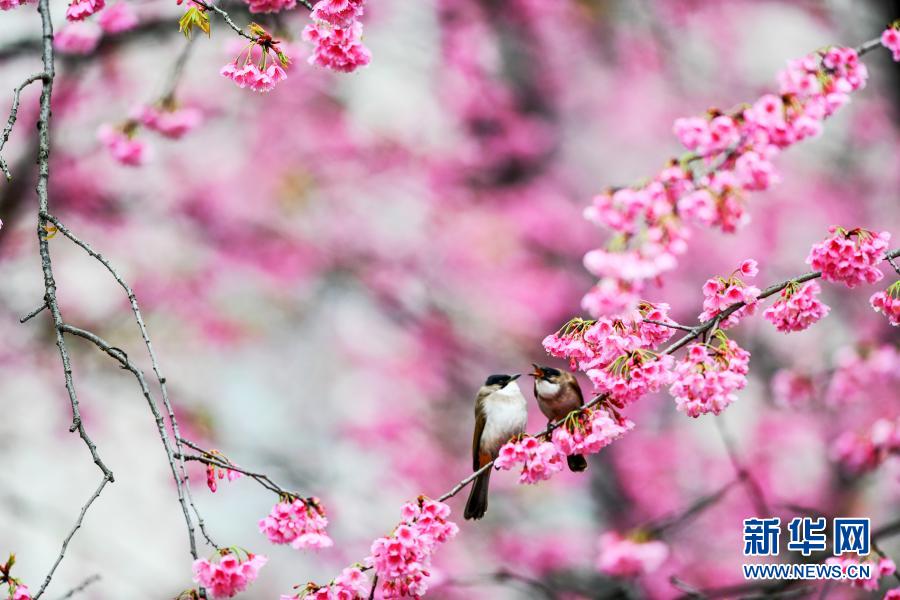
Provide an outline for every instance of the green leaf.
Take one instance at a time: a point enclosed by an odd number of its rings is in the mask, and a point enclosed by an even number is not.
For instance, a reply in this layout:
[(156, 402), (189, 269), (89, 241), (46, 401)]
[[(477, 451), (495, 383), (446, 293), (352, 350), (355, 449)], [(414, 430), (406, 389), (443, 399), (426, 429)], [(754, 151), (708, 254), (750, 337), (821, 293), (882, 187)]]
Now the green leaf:
[(199, 29), (210, 36), (210, 22), (209, 17), (205, 11), (201, 10), (196, 6), (191, 6), (179, 20), (179, 31), (184, 34), (186, 38), (191, 39), (193, 32), (195, 28)]

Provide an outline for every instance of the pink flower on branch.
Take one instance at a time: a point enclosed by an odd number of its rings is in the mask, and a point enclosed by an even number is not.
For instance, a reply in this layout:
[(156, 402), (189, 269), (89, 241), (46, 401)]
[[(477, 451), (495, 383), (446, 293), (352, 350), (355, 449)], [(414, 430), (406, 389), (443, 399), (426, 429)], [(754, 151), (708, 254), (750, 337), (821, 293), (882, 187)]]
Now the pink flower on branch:
[(114, 159), (122, 165), (131, 166), (141, 166), (149, 160), (150, 154), (149, 149), (143, 141), (135, 137), (138, 125), (134, 122), (129, 122), (121, 127), (115, 127), (111, 125), (102, 125), (98, 132), (98, 138)]
[(727, 278), (719, 277), (707, 280), (703, 287), (703, 311), (699, 316), (700, 321), (706, 321), (717, 317), (726, 311), (735, 304), (744, 303), (745, 305), (722, 318), (718, 325), (724, 330), (737, 324), (742, 318), (754, 314), (760, 292), (759, 288), (746, 284), (740, 276), (751, 278), (756, 276), (758, 269), (756, 261), (752, 259), (747, 259)]
[[(639, 292), (643, 284), (674, 268), (685, 250), (691, 222), (732, 232), (748, 220), (745, 207), (746, 192), (768, 189), (780, 180), (772, 162), (782, 150), (821, 131), (823, 121), (850, 100), (848, 94), (865, 86), (867, 71), (854, 49), (832, 47), (793, 61), (778, 76), (778, 94), (765, 94), (749, 107), (744, 106), (728, 112), (712, 109), (703, 117), (678, 118), (674, 125), (674, 133), (690, 153), (672, 161), (645, 185), (611, 190), (597, 196), (585, 213), (587, 219), (612, 230), (615, 234), (606, 247), (593, 250), (585, 254), (585, 267), (601, 280), (596, 289), (613, 289), (616, 283), (625, 282)], [(582, 302), (595, 316), (618, 315), (616, 305), (606, 301), (599, 303), (593, 290)]]
[(509, 442), (500, 449), (498, 458), (494, 461), (494, 467), (501, 470), (510, 470), (521, 464), (522, 465), (519, 479), (519, 484), (535, 484), (541, 481), (549, 479), (554, 475), (562, 470), (565, 464), (565, 455), (561, 453), (557, 446), (548, 441), (542, 441), (532, 436), (525, 436), (518, 440)]
[[(194, 580), (205, 588), (212, 599), (225, 598), (230, 598), (243, 591), (258, 577), (259, 572), (268, 560), (265, 556), (229, 548), (220, 551), (217, 562), (206, 559), (196, 559), (193, 564)], [(246, 556), (242, 561), (240, 557), (241, 552)]]
[(847, 230), (837, 226), (831, 226), (828, 231), (833, 235), (820, 243), (813, 245), (806, 261), (814, 270), (821, 271), (823, 280), (842, 283), (852, 288), (862, 284), (873, 284), (883, 279), (883, 273), (875, 266), (884, 260), (891, 236), (888, 232), (875, 233), (859, 228)]
[(98, 19), (98, 23), (105, 33), (115, 34), (130, 30), (137, 26), (139, 21), (134, 9), (127, 1), (121, 1), (106, 8), (100, 15)]
[(599, 553), (596, 565), (599, 572), (615, 577), (632, 578), (655, 571), (665, 562), (669, 555), (669, 550), (666, 544), (657, 540), (624, 537), (614, 532), (609, 532), (601, 535), (598, 545)]
[(900, 29), (896, 23), (888, 28), (882, 33), (881, 40), (881, 44), (892, 52), (893, 60), (896, 61), (900, 61)]
[(446, 504), (420, 496), (417, 501), (405, 504), (401, 511), (402, 519), (391, 535), (375, 540), (371, 547), (371, 555), (365, 560), (366, 564), (373, 567), (378, 577), (378, 588), (382, 598), (423, 597), (427, 590), (432, 556), (439, 546), (458, 534), (458, 526), (449, 520), (450, 508)]
[(810, 281), (803, 284), (789, 283), (782, 292), (778, 300), (770, 307), (765, 310), (763, 314), (779, 331), (787, 333), (804, 330), (828, 314), (831, 309), (817, 298), (822, 289), (816, 281)]
[(67, 9), (66, 14), (66, 18), (70, 21), (80, 21), (102, 10), (105, 6), (105, 0), (72, 0)]
[(900, 325), (900, 279), (884, 291), (876, 292), (870, 299), (870, 304), (875, 311), (881, 313), (887, 317), (888, 321), (892, 326), (896, 326)]
[[(259, 25), (251, 23), (250, 30), (255, 39), (236, 58), (233, 62), (227, 64), (220, 70), (220, 74), (229, 79), (242, 88), (248, 88), (256, 92), (269, 92), (279, 83), (287, 78), (285, 69), (290, 63), (290, 59), (279, 47), (280, 41), (275, 39)], [(254, 52), (257, 48), (259, 52), (259, 59), (254, 61)]]
[(707, 413), (718, 414), (736, 400), (735, 392), (746, 387), (750, 354), (725, 336), (724, 332), (717, 330), (716, 337), (718, 344), (695, 343), (688, 346), (687, 356), (676, 365), (673, 372), (674, 380), (669, 391), (675, 399), (678, 410), (693, 418)]
[(333, 545), (331, 538), (326, 534), (325, 529), (328, 524), (324, 509), (316, 497), (305, 499), (295, 498), (277, 503), (272, 509), (269, 515), (259, 521), (259, 530), (274, 544), (290, 544), (294, 549), (307, 548), (317, 549), (329, 547)]

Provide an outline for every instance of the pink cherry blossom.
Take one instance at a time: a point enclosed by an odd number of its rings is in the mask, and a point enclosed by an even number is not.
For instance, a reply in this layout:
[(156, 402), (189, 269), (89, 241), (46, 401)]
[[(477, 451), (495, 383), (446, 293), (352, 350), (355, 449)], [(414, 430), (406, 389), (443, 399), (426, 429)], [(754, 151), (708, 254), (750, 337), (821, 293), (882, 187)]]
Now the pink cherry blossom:
[(329, 547), (333, 545), (331, 538), (324, 532), (328, 523), (324, 509), (316, 498), (302, 499), (296, 498), (291, 501), (283, 501), (276, 504), (272, 509), (269, 515), (259, 521), (259, 530), (274, 544), (290, 544), (294, 549), (311, 548), (316, 549)]
[(368, 598), (370, 587), (369, 582), (362, 570), (356, 567), (346, 567), (340, 575), (327, 585), (319, 586), (310, 582), (302, 592), (294, 595), (282, 595), (279, 600), (293, 600), (301, 598), (312, 600), (354, 600)]
[(745, 283), (739, 274), (748, 277), (754, 277), (758, 272), (757, 262), (752, 259), (747, 259), (741, 265), (729, 278), (719, 277), (707, 280), (702, 289), (704, 298), (703, 305), (703, 312), (698, 316), (701, 321), (709, 320), (719, 316), (735, 304), (744, 303), (745, 305), (729, 314), (719, 321), (719, 327), (723, 329), (729, 328), (737, 324), (742, 318), (754, 314), (757, 306), (757, 299), (760, 293), (759, 288)]
[(785, 407), (793, 407), (806, 406), (816, 398), (818, 391), (813, 378), (787, 369), (781, 369), (772, 377), (772, 387), (773, 399), (777, 405)]
[(900, 353), (894, 345), (884, 344), (876, 347), (865, 346), (844, 348), (839, 351), (836, 364), (826, 395), (827, 404), (834, 406), (846, 406), (872, 400), (869, 390), (892, 386), (900, 380)]
[(900, 587), (896, 587), (887, 591), (884, 597), (884, 600), (900, 600)]
[(80, 21), (102, 10), (105, 6), (105, 0), (72, 0), (69, 5), (66, 12), (66, 18), (71, 21)]
[(849, 231), (837, 226), (831, 226), (828, 231), (833, 235), (824, 241), (813, 246), (806, 261), (813, 269), (822, 272), (822, 278), (827, 281), (840, 282), (852, 288), (865, 283), (871, 284), (880, 281), (884, 274), (876, 266), (884, 259), (891, 235), (887, 232), (875, 233), (859, 228)]
[(614, 416), (602, 408), (587, 409), (579, 415), (567, 419), (563, 425), (554, 429), (551, 435), (552, 442), (562, 455), (582, 454), (595, 454), (634, 428), (634, 422)]
[(362, 29), (362, 22), (356, 21), (346, 27), (337, 27), (323, 21), (315, 21), (305, 27), (303, 31), (303, 38), (315, 45), (313, 52), (309, 59), (310, 64), (342, 72), (351, 72), (362, 66), (368, 65), (371, 59), (371, 52), (361, 43)]
[(268, 559), (263, 555), (246, 553), (246, 558), (242, 561), (236, 551), (228, 550), (223, 550), (216, 562), (206, 559), (198, 559), (194, 561), (193, 566), (194, 580), (206, 589), (211, 598), (230, 598), (243, 591), (257, 578), (260, 570), (266, 563)]
[(98, 23), (104, 32), (112, 34), (119, 33), (130, 30), (137, 26), (139, 21), (136, 12), (129, 2), (125, 1), (119, 1), (105, 9), (98, 18)]
[(570, 360), (574, 368), (582, 370), (589, 377), (599, 393), (607, 393), (612, 404), (621, 407), (668, 384), (673, 359), (667, 355), (661, 355), (652, 351), (674, 335), (672, 328), (650, 322), (672, 322), (668, 317), (669, 305), (640, 302), (635, 310), (622, 318), (615, 319), (601, 318), (595, 321), (573, 320), (558, 333), (547, 337), (543, 342), (546, 351), (552, 355)]
[(11, 10), (20, 6), (27, 4), (34, 0), (0, 0), (0, 10)]
[(379, 589), (382, 598), (422, 597), (427, 591), (431, 559), (437, 548), (458, 533), (458, 527), (449, 520), (450, 508), (446, 504), (421, 497), (416, 502), (405, 504), (401, 510), (402, 520), (391, 535), (375, 540), (371, 547), (371, 555), (364, 561), (373, 567), (379, 579)]
[(892, 51), (893, 61), (900, 61), (900, 30), (894, 27), (889, 27), (882, 33), (881, 40), (881, 44)]
[(98, 137), (114, 159), (123, 165), (130, 166), (139, 166), (146, 163), (149, 158), (149, 151), (144, 142), (134, 136), (135, 126), (127, 126), (123, 129), (114, 127), (110, 125), (103, 125), (98, 132)]
[(168, 138), (178, 139), (201, 124), (203, 120), (203, 113), (200, 109), (188, 107), (144, 106), (135, 111), (135, 117), (142, 125), (151, 130), (155, 131)]
[(13, 586), (11, 584), (10, 591), (10, 600), (31, 600), (31, 596), (27, 585), (20, 583), (18, 583)]
[(99, 43), (102, 35), (102, 29), (98, 26), (92, 23), (84, 22), (72, 22), (64, 26), (57, 31), (54, 36), (54, 48), (62, 53), (69, 54), (85, 55), (92, 53)]
[(695, 343), (688, 346), (686, 355), (674, 368), (674, 380), (670, 388), (670, 393), (675, 399), (678, 410), (694, 418), (706, 413), (718, 414), (736, 400), (735, 392), (745, 388), (750, 354), (722, 335), (718, 339), (718, 344), (707, 344)]
[(565, 464), (565, 457), (552, 442), (543, 441), (531, 436), (526, 436), (519, 440), (509, 442), (500, 449), (499, 455), (494, 464), (495, 467), (501, 470), (510, 470), (520, 464), (522, 465), (519, 478), (519, 484), (535, 484), (541, 481), (549, 479), (554, 475), (562, 470)]
[(861, 433), (855, 432), (844, 432), (834, 442), (831, 449), (831, 457), (840, 463), (851, 472), (860, 473), (874, 469), (886, 460), (891, 454), (900, 452), (900, 418), (890, 420), (882, 418), (873, 423), (868, 430)]
[(364, 0), (319, 0), (314, 6), (311, 15), (313, 19), (326, 22), (336, 27), (347, 27), (362, 16), (364, 12)]
[(601, 535), (598, 543), (599, 553), (596, 565), (598, 570), (604, 574), (615, 577), (632, 578), (655, 571), (665, 562), (669, 554), (668, 546), (663, 542), (656, 540), (649, 540), (643, 541), (622, 536), (614, 532), (608, 532)]
[(764, 311), (764, 317), (774, 325), (779, 332), (790, 332), (801, 331), (807, 328), (829, 313), (830, 308), (819, 300), (817, 296), (822, 291), (816, 280), (799, 285), (792, 282), (784, 289), (775, 303)]
[(875, 311), (881, 313), (887, 317), (888, 321), (892, 326), (896, 326), (900, 325), (900, 279), (886, 290), (878, 292), (871, 296), (870, 300), (870, 304)]

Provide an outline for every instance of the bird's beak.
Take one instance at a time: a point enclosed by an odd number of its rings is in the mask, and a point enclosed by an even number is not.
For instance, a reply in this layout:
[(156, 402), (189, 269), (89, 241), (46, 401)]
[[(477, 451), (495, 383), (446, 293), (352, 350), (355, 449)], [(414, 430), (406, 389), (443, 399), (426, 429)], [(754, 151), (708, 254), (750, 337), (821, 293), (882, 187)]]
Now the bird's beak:
[(534, 371), (530, 374), (532, 377), (541, 378), (544, 376), (544, 372), (541, 368), (541, 367), (536, 364), (532, 363), (533, 367), (534, 367)]
[(522, 375), (520, 374), (515, 374), (510, 377), (510, 382), (514, 381), (520, 377)]

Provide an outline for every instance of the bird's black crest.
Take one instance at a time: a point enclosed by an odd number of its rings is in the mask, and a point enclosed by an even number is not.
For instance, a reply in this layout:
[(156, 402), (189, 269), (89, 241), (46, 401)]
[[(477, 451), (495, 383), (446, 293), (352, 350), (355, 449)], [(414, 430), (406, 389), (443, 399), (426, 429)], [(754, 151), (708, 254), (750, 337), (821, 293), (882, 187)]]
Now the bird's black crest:
[(555, 368), (551, 367), (541, 367), (542, 371), (544, 372), (545, 376), (552, 376), (556, 377), (561, 375), (561, 371)]
[(485, 384), (486, 386), (497, 385), (505, 386), (511, 379), (511, 376), (506, 374), (492, 374), (486, 379)]

